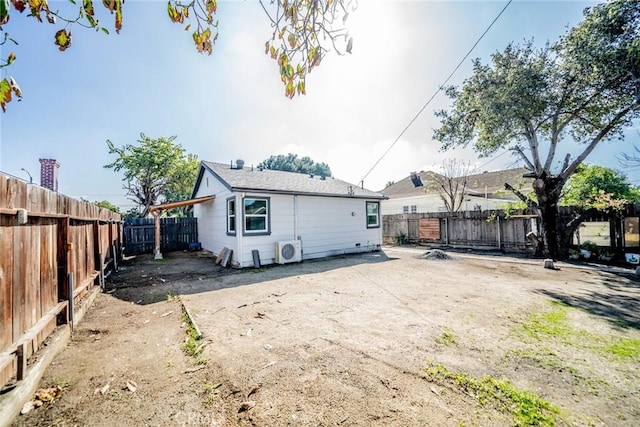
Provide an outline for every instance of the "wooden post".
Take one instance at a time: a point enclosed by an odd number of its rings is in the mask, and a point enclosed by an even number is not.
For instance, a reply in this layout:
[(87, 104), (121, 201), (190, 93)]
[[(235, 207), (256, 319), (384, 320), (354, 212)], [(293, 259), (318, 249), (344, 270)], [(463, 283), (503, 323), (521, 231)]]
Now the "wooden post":
[(153, 213), (155, 221), (155, 244), (154, 259), (156, 260), (163, 259), (163, 257), (160, 248), (160, 211), (154, 211)]
[(118, 268), (117, 263), (118, 265), (117, 252), (116, 245), (114, 244), (111, 246), (112, 248), (113, 266), (115, 271), (117, 272)]
[(104, 262), (102, 254), (100, 251), (99, 256), (99, 266), (100, 270), (99, 273), (99, 277), (102, 293), (106, 290), (105, 278), (104, 271)]
[(16, 378), (19, 382), (25, 378), (27, 370), (27, 358), (28, 360), (27, 351), (27, 342), (23, 342), (17, 345), (17, 371)]
[(497, 222), (497, 236), (498, 250), (501, 250), (501, 233), (500, 220), (500, 216), (498, 215), (496, 216)]
[(70, 328), (73, 333), (74, 321), (74, 292), (73, 277), (73, 273), (69, 273), (68, 278), (68, 315)]

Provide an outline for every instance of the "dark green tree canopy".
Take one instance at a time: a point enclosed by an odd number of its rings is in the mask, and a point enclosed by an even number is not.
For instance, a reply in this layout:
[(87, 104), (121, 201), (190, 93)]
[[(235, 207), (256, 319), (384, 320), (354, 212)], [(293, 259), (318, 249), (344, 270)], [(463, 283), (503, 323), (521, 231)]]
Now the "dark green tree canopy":
[(582, 164), (578, 168), (575, 174), (571, 176), (565, 188), (564, 196), (562, 201), (564, 205), (590, 207), (594, 206), (602, 195), (607, 195), (613, 200), (619, 200), (623, 202), (630, 203), (640, 202), (640, 192), (638, 188), (632, 185), (622, 173), (606, 167), (595, 165)]
[(329, 165), (325, 163), (317, 163), (307, 156), (300, 158), (295, 154), (290, 153), (286, 155), (275, 155), (271, 156), (257, 165), (258, 168), (311, 174), (315, 175), (328, 177), (332, 175)]
[[(490, 156), (503, 149), (511, 150), (530, 171), (537, 200), (535, 207), (539, 213), (549, 254), (555, 258), (559, 249), (566, 247), (571, 230), (556, 222), (557, 208), (566, 182), (599, 143), (622, 138), (623, 131), (640, 116), (640, 0), (614, 0), (585, 10), (585, 19), (556, 42), (536, 49), (531, 41), (522, 45), (513, 43), (493, 55), (490, 64), (484, 64), (477, 58), (473, 63), (473, 75), (465, 80), (461, 88), (449, 87), (446, 92), (453, 102), (451, 109), (437, 112), (442, 124), (434, 133), (434, 138), (442, 143), (443, 149), (470, 145), (483, 156)], [(582, 148), (574, 157), (567, 155), (558, 162), (557, 152), (568, 143)]]
[(175, 143), (176, 136), (169, 137), (151, 138), (141, 133), (137, 145), (127, 144), (121, 147), (116, 147), (111, 141), (107, 141), (110, 154), (115, 154), (118, 158), (103, 167), (124, 172), (124, 187), (130, 200), (134, 201), (139, 207), (140, 217), (146, 217), (151, 206), (161, 203), (188, 199), (196, 179), (199, 165), (196, 155), (186, 153), (184, 148), (179, 144)]

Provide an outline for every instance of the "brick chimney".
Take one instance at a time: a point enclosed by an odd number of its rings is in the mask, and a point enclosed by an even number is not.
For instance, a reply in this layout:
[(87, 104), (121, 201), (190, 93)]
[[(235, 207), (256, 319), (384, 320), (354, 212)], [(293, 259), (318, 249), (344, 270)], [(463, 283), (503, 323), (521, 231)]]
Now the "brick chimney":
[(60, 165), (55, 159), (39, 159), (41, 165), (40, 178), (41, 186), (57, 192), (58, 190), (58, 169)]

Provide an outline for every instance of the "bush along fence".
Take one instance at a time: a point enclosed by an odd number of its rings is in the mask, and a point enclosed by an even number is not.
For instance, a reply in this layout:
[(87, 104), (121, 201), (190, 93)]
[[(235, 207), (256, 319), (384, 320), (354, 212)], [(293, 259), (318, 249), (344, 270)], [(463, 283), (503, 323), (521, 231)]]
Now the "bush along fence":
[(96, 285), (104, 286), (105, 277), (121, 261), (122, 237), (121, 215), (26, 182), (0, 174), (0, 320), (0, 389), (13, 380), (20, 380), (24, 377), (28, 358), (39, 350), (46, 339), (61, 323), (73, 326), (74, 309), (85, 295)]
[[(531, 212), (523, 211), (507, 215), (501, 210), (489, 211), (465, 211), (452, 214), (447, 212), (383, 215), (383, 239), (386, 244), (421, 243), (436, 246), (459, 248), (488, 249), (507, 251), (534, 251), (535, 245), (530, 233), (536, 233), (538, 217)], [(639, 228), (640, 204), (628, 206), (614, 218), (605, 214), (594, 214), (586, 220), (585, 224), (600, 222), (606, 225), (605, 239), (597, 245), (620, 252), (640, 252)], [(559, 212), (559, 220), (567, 220), (577, 215), (573, 207), (560, 207)], [(580, 229), (576, 243), (580, 244)]]

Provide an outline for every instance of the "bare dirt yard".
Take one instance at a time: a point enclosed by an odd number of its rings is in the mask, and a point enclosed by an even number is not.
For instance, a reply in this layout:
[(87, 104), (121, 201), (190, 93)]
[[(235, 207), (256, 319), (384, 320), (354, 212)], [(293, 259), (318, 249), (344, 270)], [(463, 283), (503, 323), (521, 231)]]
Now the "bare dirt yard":
[[(468, 426), (555, 425), (640, 426), (640, 284), (629, 269), (606, 270), (557, 263), (558, 270), (543, 269), (541, 260), (449, 253), (451, 259), (421, 259), (426, 249), (388, 248), (383, 252), (244, 271), (222, 269), (201, 254), (170, 253), (162, 262), (145, 255), (127, 261), (109, 281), (109, 292), (99, 295), (83, 321), (76, 327), (70, 344), (55, 360), (40, 383), (43, 388), (58, 385), (63, 389), (58, 398), (18, 418), (13, 425), (106, 426), (122, 425), (253, 426)], [(202, 334), (200, 340), (183, 315), (182, 304), (189, 310)]]

